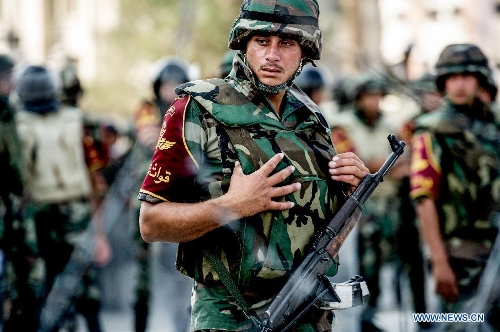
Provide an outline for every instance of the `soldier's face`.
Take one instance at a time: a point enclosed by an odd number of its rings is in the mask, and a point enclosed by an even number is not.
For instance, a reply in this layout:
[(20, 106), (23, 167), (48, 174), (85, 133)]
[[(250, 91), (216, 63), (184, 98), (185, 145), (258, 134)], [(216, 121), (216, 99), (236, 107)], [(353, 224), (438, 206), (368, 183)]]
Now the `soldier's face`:
[(159, 91), (159, 95), (162, 100), (168, 104), (172, 102), (175, 98), (176, 96), (175, 91), (175, 87), (181, 83), (173, 82), (165, 82), (160, 86)]
[(445, 91), (447, 96), (454, 104), (459, 105), (471, 105), (477, 93), (478, 89), (478, 81), (475, 75), (469, 74), (460, 74), (452, 75), (447, 78), (445, 82)]
[(285, 82), (293, 76), (299, 67), (302, 56), (302, 48), (296, 40), (275, 35), (269, 36), (254, 36), (248, 41), (246, 51), (246, 56), (248, 64), (260, 82), (270, 86), (276, 86)]

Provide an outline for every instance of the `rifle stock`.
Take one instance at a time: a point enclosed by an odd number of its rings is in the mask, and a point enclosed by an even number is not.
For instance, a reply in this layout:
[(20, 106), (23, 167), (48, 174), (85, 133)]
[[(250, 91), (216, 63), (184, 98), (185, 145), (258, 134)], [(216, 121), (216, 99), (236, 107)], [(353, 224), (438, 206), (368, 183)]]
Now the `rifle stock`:
[(376, 173), (366, 175), (356, 189), (349, 197), (333, 218), (317, 237), (312, 248), (303, 261), (293, 273), (290, 278), (268, 308), (260, 327), (262, 332), (278, 331), (283, 332), (287, 330), (313, 305), (326, 293), (330, 293), (334, 298), (338, 298), (337, 294), (324, 274), (335, 258), (350, 232), (353, 228), (361, 215), (362, 205), (371, 194), (404, 151), (405, 143), (397, 140), (392, 134), (387, 137), (391, 145), (392, 152), (380, 169)]

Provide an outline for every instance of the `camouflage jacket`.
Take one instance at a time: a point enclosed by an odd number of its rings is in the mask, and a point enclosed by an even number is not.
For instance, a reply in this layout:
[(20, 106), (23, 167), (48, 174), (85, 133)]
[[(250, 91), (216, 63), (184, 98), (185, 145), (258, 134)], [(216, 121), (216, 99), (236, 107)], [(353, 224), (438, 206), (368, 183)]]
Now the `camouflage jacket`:
[(0, 97), (0, 175), (0, 196), (4, 197), (10, 193), (18, 195), (22, 194), (21, 161), (19, 152), (20, 150), (20, 143), (16, 127), (13, 108), (9, 104), (7, 97)]
[[(0, 99), (0, 190), (0, 240), (4, 238), (5, 227), (11, 227), (13, 217), (16, 213), (14, 210), (14, 204), (12, 194), (21, 197), (23, 189), (21, 174), (21, 160), (19, 156), (20, 145), (14, 118), (14, 110), (10, 105), (7, 97), (3, 96)], [(1, 246), (4, 246), (3, 240)]]
[(447, 101), (439, 111), (429, 113), (417, 118), (416, 132), (412, 140), (412, 153), (411, 196), (414, 200), (426, 195), (436, 201), (443, 237), (451, 252), (453, 248), (463, 247), (464, 242), (473, 242), (477, 250), (476, 261), (483, 261), (489, 250), (497, 232), (495, 228), (490, 224), (489, 217), (492, 211), (500, 202), (500, 127), (491, 114), (485, 111), (481, 104), (476, 103), (473, 108), (458, 107)]
[(36, 235), (32, 218), (31, 208), (25, 206), (23, 194), (23, 180), (21, 168), (22, 162), (20, 151), (21, 145), (15, 122), (15, 110), (9, 103), (8, 98), (4, 97), (0, 97), (0, 175), (0, 217), (0, 248), (6, 252), (7, 260), (14, 259), (12, 255), (19, 254), (23, 255), (23, 259), (27, 256), (34, 256), (37, 252), (37, 246)]
[[(177, 88), (177, 92), (181, 97), (171, 105), (165, 116), (157, 147), (148, 173), (139, 194), (139, 199), (152, 202), (167, 201), (200, 201), (219, 196), (227, 191), (235, 160), (239, 160), (246, 175), (253, 172), (278, 152), (284, 152), (286, 158), (278, 165), (277, 171), (291, 165), (295, 165), (295, 172), (286, 182), (298, 181), (303, 184), (300, 191), (285, 198), (296, 203), (295, 207), (288, 211), (271, 211), (241, 220), (237, 220), (194, 241), (180, 244), (177, 263), (180, 271), (205, 285), (221, 285), (219, 277), (204, 256), (204, 250), (209, 250), (219, 256), (244, 294), (257, 292), (261, 298), (269, 298), (280, 289), (289, 273), (302, 261), (308, 244), (315, 233), (330, 220), (343, 198), (342, 185), (332, 182), (328, 174), (328, 161), (337, 153), (331, 141), (328, 125), (317, 107), (295, 86), (288, 90), (281, 120), (276, 114), (265, 97), (257, 91), (248, 79), (248, 68), (239, 61), (228, 78), (189, 82)], [(336, 273), (336, 263), (330, 273)]]

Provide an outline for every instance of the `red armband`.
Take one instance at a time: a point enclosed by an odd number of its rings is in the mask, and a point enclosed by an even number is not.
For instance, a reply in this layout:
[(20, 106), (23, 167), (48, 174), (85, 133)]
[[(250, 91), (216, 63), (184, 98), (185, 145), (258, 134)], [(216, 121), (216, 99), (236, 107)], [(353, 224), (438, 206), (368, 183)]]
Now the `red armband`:
[(185, 137), (185, 116), (186, 110), (190, 97), (186, 96), (175, 100), (165, 114), (156, 148), (147, 174), (141, 187), (140, 192), (168, 202), (170, 196), (189, 178), (194, 177), (198, 169), (198, 165), (186, 144)]
[(438, 198), (439, 187), (441, 175), (441, 168), (435, 157), (433, 150), (431, 136), (427, 133), (414, 136), (411, 144), (412, 151), (411, 174), (410, 180), (411, 188), (410, 193), (410, 197), (414, 199), (424, 196), (428, 197), (434, 200)]

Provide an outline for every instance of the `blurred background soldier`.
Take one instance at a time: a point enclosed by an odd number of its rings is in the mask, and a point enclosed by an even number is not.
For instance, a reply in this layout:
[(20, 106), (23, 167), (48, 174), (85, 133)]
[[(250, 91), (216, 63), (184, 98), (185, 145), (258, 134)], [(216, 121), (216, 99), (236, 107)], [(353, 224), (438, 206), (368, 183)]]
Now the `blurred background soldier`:
[(0, 55), (0, 196), (0, 217), (1, 289), (1, 312), (4, 332), (17, 331), (33, 332), (37, 330), (38, 312), (39, 307), (38, 298), (43, 278), (43, 261), (38, 258), (36, 235), (30, 208), (26, 203), (23, 193), (23, 178), (21, 173), (22, 161), (19, 151), (21, 146), (15, 122), (16, 111), (10, 100), (11, 93), (14, 88), (13, 76), (14, 62), (8, 55)]
[[(370, 293), (369, 303), (363, 311), (361, 319), (361, 331), (379, 331), (374, 322), (375, 315), (381, 290), (379, 285), (381, 269), (384, 263), (395, 263), (396, 267), (399, 263), (397, 258), (395, 244), (395, 237), (400, 224), (399, 207), (399, 200), (397, 196), (397, 188), (401, 176), (402, 168), (396, 164), (391, 171), (366, 202), (364, 208), (362, 216), (357, 226), (359, 267), (359, 272), (366, 280)], [(344, 134), (343, 141), (338, 141), (341, 136), (334, 137), (336, 146), (352, 149), (361, 158), (372, 174), (377, 171), (391, 152), (390, 146), (386, 143), (388, 134), (396, 132), (395, 124), (391, 122), (381, 109), (379, 104), (388, 91), (385, 80), (376, 74), (363, 73), (356, 77), (355, 96), (353, 108), (337, 114), (335, 122), (330, 125), (342, 128)]]
[(234, 55), (238, 52), (235, 50), (228, 50), (223, 56), (220, 64), (219, 71), (219, 76), (220, 78), (224, 78), (229, 74), (232, 69), (232, 65), (234, 57)]
[[(121, 165), (115, 165), (115, 162), (122, 164), (123, 160), (119, 158), (125, 153), (111, 153), (113, 146), (118, 139), (119, 134), (118, 130), (114, 124), (108, 120), (104, 121), (98, 118), (92, 117), (87, 113), (83, 111), (84, 133), (84, 140), (86, 144), (93, 147), (96, 153), (91, 174), (91, 179), (93, 183), (94, 193), (96, 199), (95, 203), (99, 206), (102, 201), (114, 178), (110, 171), (110, 168), (117, 169)], [(78, 76), (76, 58), (68, 57), (65, 64), (60, 71), (60, 79), (61, 85), (59, 99), (61, 104), (72, 107), (80, 108), (80, 102), (84, 94), (84, 89)]]
[[(93, 147), (84, 140), (82, 112), (77, 107), (60, 106), (57, 99), (58, 95), (54, 78), (44, 66), (28, 66), (20, 75), (17, 86), (17, 93), (22, 108), (17, 117), (17, 127), (19, 131), (23, 161), (23, 167), (27, 188), (35, 207), (34, 217), (38, 240), (39, 251), (46, 264), (46, 286), (41, 298), (46, 299), (54, 284), (61, 274), (70, 257), (74, 247), (85, 238), (84, 234), (91, 220), (93, 211), (93, 189), (89, 174), (101, 164)], [(77, 322), (74, 312), (79, 312), (84, 316), (88, 330), (92, 332), (102, 331), (99, 320), (100, 301), (99, 292), (96, 282), (96, 270), (90, 267), (73, 294), (61, 294), (72, 297), (71, 305), (75, 307), (66, 308), (58, 327), (64, 328), (68, 331), (77, 331)], [(107, 253), (102, 241), (104, 234), (96, 234), (95, 262), (99, 264), (106, 263)], [(96, 227), (97, 233), (102, 229)]]
[(323, 112), (330, 126), (332, 139), (335, 144), (336, 148), (339, 153), (348, 152), (355, 152), (355, 148), (352, 141), (349, 137), (350, 133), (347, 132), (344, 126), (340, 125), (339, 118), (342, 119), (344, 116), (340, 113), (347, 111), (353, 112), (354, 104), (355, 100), (356, 76), (343, 76), (336, 79), (333, 84), (331, 99), (323, 104)]
[(487, 81), (480, 86), (478, 90), (478, 97), (483, 103), (489, 107), (495, 116), (497, 121), (500, 121), (500, 106), (496, 100), (498, 92), (498, 86), (493, 76), (493, 72), (490, 72)]
[[(412, 138), (411, 197), (415, 202), (422, 237), (429, 249), (429, 255), (436, 292), (442, 300), (441, 312), (452, 313), (468, 312), (467, 307), (472, 302), (498, 230), (492, 222), (490, 215), (500, 204), (498, 190), (500, 183), (500, 130), (490, 109), (476, 97), (479, 87), (486, 85), (490, 72), (487, 56), (474, 44), (452, 44), (443, 49), (436, 64), (436, 86), (445, 96), (443, 106), (436, 111), (428, 113), (417, 118), (416, 131)], [(446, 331), (465, 331), (465, 325), (456, 322), (442, 325)], [(493, 330), (499, 330), (498, 311), (488, 318), (494, 319)]]
[[(163, 119), (170, 105), (176, 97), (174, 88), (178, 85), (189, 81), (188, 65), (182, 59), (167, 57), (157, 61), (152, 85), (154, 96), (152, 100), (144, 100), (139, 106), (135, 114), (136, 146), (144, 152), (142, 168), (144, 176), (147, 174), (154, 151), (158, 140)], [(140, 202), (136, 199), (134, 190), (131, 197), (134, 213), (135, 240), (137, 245), (137, 253), (138, 273), (135, 294), (134, 312), (135, 316), (135, 332), (142, 332), (146, 330), (151, 298), (151, 246), (143, 240), (140, 234), (138, 222), (139, 218)], [(176, 245), (172, 243), (161, 243), (161, 268), (165, 268), (169, 282), (163, 289), (167, 292), (172, 304), (170, 311), (178, 331), (185, 331), (189, 324), (189, 296), (191, 289), (191, 283), (176, 271), (175, 266)], [(137, 183), (136, 187), (138, 191), (142, 183)]]
[[(419, 112), (413, 117), (403, 123), (398, 133), (399, 138), (403, 140), (407, 143), (407, 149), (399, 161), (407, 163), (407, 172), (401, 180), (398, 195), (400, 200), (401, 224), (396, 239), (398, 255), (402, 263), (402, 267), (407, 273), (410, 286), (413, 303), (413, 312), (424, 313), (428, 311), (428, 307), (425, 290), (426, 280), (425, 276), (426, 268), (416, 216), (415, 208), (409, 196), (410, 188), (411, 139), (415, 130), (416, 122), (419, 116), (437, 110), (442, 104), (442, 94), (437, 88), (435, 82), (436, 77), (433, 74), (427, 73), (410, 83), (410, 88), (417, 100), (419, 107)], [(426, 322), (417, 323), (423, 328), (429, 328), (430, 324)]]
[(66, 57), (66, 62), (60, 72), (61, 85), (61, 89), (60, 100), (62, 104), (75, 107), (79, 106), (79, 102), (83, 95), (84, 91), (77, 73), (76, 63), (76, 59), (70, 57)]
[(332, 92), (332, 99), (337, 103), (338, 107), (338, 113), (348, 109), (352, 108), (352, 105), (355, 99), (355, 76), (346, 75), (340, 77), (336, 79), (333, 85)]
[(318, 105), (321, 105), (325, 99), (325, 93), (326, 83), (324, 75), (320, 69), (311, 65), (306, 65), (298, 76), (294, 82), (302, 91), (304, 91), (313, 102)]

